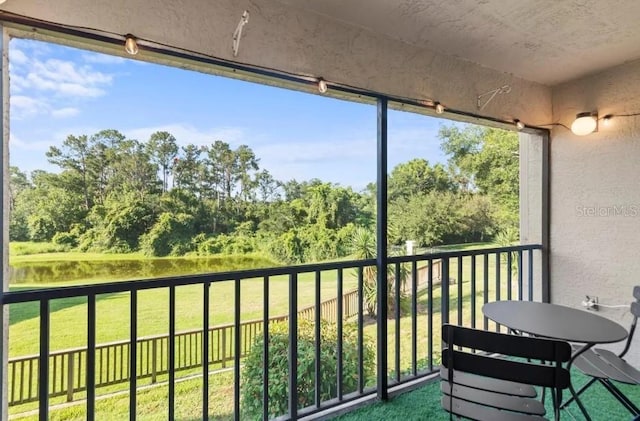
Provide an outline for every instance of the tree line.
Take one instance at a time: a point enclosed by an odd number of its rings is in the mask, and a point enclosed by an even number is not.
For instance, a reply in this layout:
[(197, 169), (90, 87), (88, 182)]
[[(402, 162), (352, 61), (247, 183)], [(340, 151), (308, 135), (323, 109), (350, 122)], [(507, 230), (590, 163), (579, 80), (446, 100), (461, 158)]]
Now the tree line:
[[(112, 128), (90, 135), (69, 135), (59, 147), (53, 146), (45, 153), (49, 162), (59, 168), (58, 172), (37, 170), (27, 174), (12, 165), (10, 185), (10, 241), (51, 241), (73, 250), (123, 253), (141, 251), (150, 256), (227, 253), (263, 253), (287, 263), (325, 260), (353, 254), (358, 230), (374, 230), (376, 185), (371, 184), (362, 192), (316, 179), (304, 181), (275, 179), (268, 170), (260, 167), (260, 160), (248, 145), (234, 147), (219, 139), (203, 147), (192, 144), (181, 146), (173, 135), (164, 131), (155, 132), (144, 142), (128, 138)], [(448, 159), (446, 164), (431, 164), (423, 159), (414, 159), (398, 165), (390, 172), (388, 182), (389, 242), (398, 245), (412, 239), (422, 247), (455, 242), (488, 241), (501, 232), (514, 231), (518, 221), (518, 141), (517, 134), (490, 128), (442, 126), (437, 136)]]

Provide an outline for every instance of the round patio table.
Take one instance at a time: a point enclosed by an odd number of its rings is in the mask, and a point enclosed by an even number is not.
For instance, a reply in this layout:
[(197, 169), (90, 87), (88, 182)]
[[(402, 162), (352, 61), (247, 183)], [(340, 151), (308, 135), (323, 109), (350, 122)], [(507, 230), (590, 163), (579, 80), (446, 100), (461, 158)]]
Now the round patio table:
[(624, 340), (628, 334), (624, 327), (611, 320), (589, 311), (554, 304), (524, 301), (498, 301), (485, 304), (482, 309), (484, 315), (490, 319), (513, 330), (528, 333), (540, 337), (590, 344), (614, 343)]
[[(584, 344), (574, 352), (567, 366), (569, 370), (573, 362), (578, 356), (596, 344), (613, 343), (624, 340), (628, 334), (624, 327), (613, 321), (588, 311), (573, 308), (555, 304), (525, 301), (497, 301), (485, 304), (482, 309), (484, 315), (499, 324), (505, 326), (518, 333), (527, 333), (539, 337), (562, 340)], [(569, 388), (573, 397), (587, 420), (591, 420), (590, 417), (570, 382)]]

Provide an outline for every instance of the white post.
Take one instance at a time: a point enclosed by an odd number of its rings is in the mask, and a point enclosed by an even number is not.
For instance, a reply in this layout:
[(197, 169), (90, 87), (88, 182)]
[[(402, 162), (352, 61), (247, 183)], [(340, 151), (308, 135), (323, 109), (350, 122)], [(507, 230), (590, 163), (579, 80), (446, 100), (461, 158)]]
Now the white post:
[(406, 243), (406, 254), (408, 255), (412, 255), (414, 254), (414, 250), (415, 242), (414, 240), (407, 240)]

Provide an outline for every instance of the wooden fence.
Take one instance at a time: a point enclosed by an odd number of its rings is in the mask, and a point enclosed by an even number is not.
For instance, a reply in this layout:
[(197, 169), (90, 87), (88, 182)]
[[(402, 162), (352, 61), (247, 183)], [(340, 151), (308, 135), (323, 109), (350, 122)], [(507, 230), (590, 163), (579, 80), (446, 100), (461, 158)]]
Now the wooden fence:
[[(49, 354), (49, 397), (65, 396), (68, 403), (74, 400), (74, 394), (86, 390), (86, 347), (57, 351)], [(96, 388), (114, 385), (128, 382), (130, 374), (129, 360), (130, 350), (130, 341), (119, 341), (110, 343), (97, 345), (95, 357), (95, 374)], [(38, 400), (38, 354), (24, 357), (12, 358), (8, 360), (9, 405), (16, 405)], [(169, 334), (138, 338), (136, 342), (137, 351), (136, 378), (154, 383), (158, 381), (158, 377), (168, 373)], [(175, 372), (202, 367), (202, 330), (191, 330), (175, 333)], [(208, 358), (209, 364), (217, 364), (222, 368), (234, 365), (234, 324), (226, 324), (209, 328), (209, 339)], [(240, 325), (241, 349), (241, 358), (247, 355), (256, 336), (263, 328), (263, 319), (244, 321)], [(358, 302), (357, 289), (343, 294), (344, 318), (352, 317), (358, 313)], [(335, 323), (337, 319), (337, 297), (322, 302), (320, 308), (321, 318)], [(315, 306), (309, 306), (298, 311), (298, 318), (314, 319)], [(283, 321), (288, 319), (288, 314), (269, 318), (270, 322)]]

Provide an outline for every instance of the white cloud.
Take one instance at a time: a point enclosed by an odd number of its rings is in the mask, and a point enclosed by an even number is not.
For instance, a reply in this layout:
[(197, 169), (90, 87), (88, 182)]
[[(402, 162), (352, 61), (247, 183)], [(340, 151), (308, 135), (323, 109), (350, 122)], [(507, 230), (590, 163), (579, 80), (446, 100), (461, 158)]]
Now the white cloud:
[(11, 49), (10, 58), (11, 63), (18, 64), (24, 64), (28, 62), (28, 58), (26, 54), (21, 50), (16, 48), (12, 48), (14, 49)]
[(10, 91), (12, 94), (24, 92), (25, 88), (28, 88), (28, 84), (25, 78), (13, 72), (11, 67), (10, 72)]
[(86, 62), (96, 64), (120, 64), (125, 63), (125, 59), (121, 57), (98, 53), (89, 52), (82, 55), (82, 59)]
[(67, 118), (72, 117), (78, 115), (80, 111), (78, 108), (70, 107), (66, 107), (61, 109), (53, 110), (51, 111), (51, 115), (55, 118)]
[(50, 54), (54, 45), (44, 42), (39, 42), (24, 38), (11, 38), (9, 46), (11, 51), (18, 49), (24, 51), (28, 51), (28, 56), (45, 56)]
[(242, 143), (245, 138), (245, 133), (244, 129), (237, 127), (224, 127), (202, 130), (187, 124), (177, 123), (152, 127), (146, 127), (122, 131), (129, 138), (138, 140), (144, 142), (148, 140), (152, 133), (159, 131), (166, 131), (173, 135), (176, 139), (179, 145), (193, 144), (197, 146), (210, 145), (216, 140), (221, 140), (232, 145), (238, 145)]
[(66, 118), (79, 114), (79, 104), (87, 99), (103, 96), (107, 93), (107, 89), (114, 82), (114, 75), (99, 70), (90, 63), (101, 64), (98, 58), (102, 55), (90, 53), (85, 54), (88, 58), (83, 59), (65, 60), (57, 58), (51, 58), (52, 48), (49, 44), (28, 40), (12, 40), (10, 44), (9, 57), (10, 61), (11, 107), (11, 114), (13, 118), (22, 119), (33, 118), (43, 114), (49, 114), (55, 118)]
[[(42, 49), (40, 43), (33, 41), (16, 44), (11, 44), (9, 54), (11, 66), (10, 70), (11, 88), (16, 92), (34, 91), (65, 98), (69, 97), (74, 99), (98, 97), (106, 94), (106, 88), (113, 84), (114, 75), (96, 69), (90, 62), (89, 64), (80, 61), (74, 61), (43, 57), (43, 52), (48, 51)], [(99, 57), (98, 53), (90, 56)], [(94, 59), (94, 63), (100, 63)]]
[(30, 69), (23, 73), (17, 67), (15, 72), (19, 78), (24, 78), (18, 82), (22, 89), (32, 89), (44, 91), (49, 91), (62, 96), (79, 97), (97, 97), (105, 94), (103, 87), (110, 85), (112, 81), (113, 77), (107, 74), (93, 70), (90, 66), (79, 66), (72, 62), (54, 59), (43, 61), (33, 60), (30, 64)]
[(24, 119), (48, 112), (49, 108), (47, 103), (39, 99), (23, 95), (12, 95), (10, 98), (10, 104), (12, 117), (16, 119)]
[[(44, 152), (48, 150), (54, 143), (47, 141), (26, 141), (13, 133), (10, 133), (10, 139), (9, 141), (10, 149), (15, 149), (34, 152), (36, 151), (40, 152)], [(35, 161), (34, 159), (29, 161)], [(41, 154), (44, 155), (44, 153)]]

